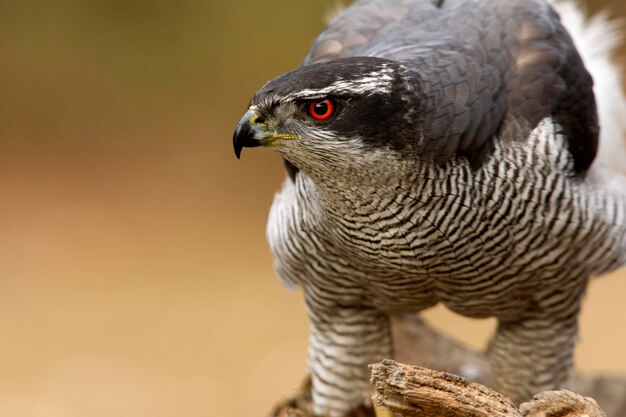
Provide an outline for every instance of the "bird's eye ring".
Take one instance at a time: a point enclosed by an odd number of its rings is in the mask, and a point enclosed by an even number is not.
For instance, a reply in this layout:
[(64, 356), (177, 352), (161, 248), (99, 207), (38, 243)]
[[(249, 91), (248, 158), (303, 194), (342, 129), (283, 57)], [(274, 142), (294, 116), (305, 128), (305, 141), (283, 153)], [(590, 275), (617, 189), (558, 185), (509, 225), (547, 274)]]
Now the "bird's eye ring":
[(334, 114), (335, 110), (335, 104), (332, 100), (327, 98), (328, 99), (317, 100), (311, 101), (308, 105), (308, 114), (316, 120), (326, 120), (330, 118)]

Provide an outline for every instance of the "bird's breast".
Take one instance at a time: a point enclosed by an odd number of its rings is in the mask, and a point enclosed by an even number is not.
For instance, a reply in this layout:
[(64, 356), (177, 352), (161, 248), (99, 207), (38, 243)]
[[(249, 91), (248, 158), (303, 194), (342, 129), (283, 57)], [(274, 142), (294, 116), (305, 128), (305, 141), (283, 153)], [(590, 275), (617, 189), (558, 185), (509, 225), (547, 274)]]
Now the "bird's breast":
[(287, 282), (317, 287), (353, 302), (363, 300), (389, 312), (418, 309), (440, 300), (456, 311), (467, 316), (511, 315), (523, 308), (537, 288), (558, 288), (566, 283), (609, 269), (615, 246), (614, 220), (606, 217), (606, 196), (562, 171), (564, 154), (552, 144), (538, 141), (534, 148), (497, 148), (490, 163), (476, 172), (463, 162), (443, 168), (435, 166), (384, 187), (341, 187), (324, 194), (300, 172), (295, 183), (289, 182), (275, 200), (268, 227), (268, 235), (278, 273)]

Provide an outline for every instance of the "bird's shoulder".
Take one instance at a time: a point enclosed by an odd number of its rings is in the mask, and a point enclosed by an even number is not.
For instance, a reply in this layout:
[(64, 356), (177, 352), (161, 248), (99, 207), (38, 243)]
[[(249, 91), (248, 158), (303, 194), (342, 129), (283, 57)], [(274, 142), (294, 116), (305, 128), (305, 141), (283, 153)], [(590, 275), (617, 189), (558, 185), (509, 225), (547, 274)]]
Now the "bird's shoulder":
[(480, 0), (362, 0), (356, 2), (333, 20), (317, 39), (304, 60), (305, 65), (354, 56), (376, 56), (398, 61), (421, 77), (424, 89), (420, 91), (431, 103), (430, 113), (425, 115), (429, 137), (424, 146), (424, 153), (444, 163), (459, 154), (466, 157), (478, 168), (489, 154), (494, 142), (509, 125), (514, 125), (524, 140), (545, 117), (553, 117), (566, 136), (576, 172), (584, 172), (591, 164), (596, 154), (599, 130), (591, 79), (568, 33), (561, 23), (558, 15), (545, 0), (514, 0), (503, 2)]

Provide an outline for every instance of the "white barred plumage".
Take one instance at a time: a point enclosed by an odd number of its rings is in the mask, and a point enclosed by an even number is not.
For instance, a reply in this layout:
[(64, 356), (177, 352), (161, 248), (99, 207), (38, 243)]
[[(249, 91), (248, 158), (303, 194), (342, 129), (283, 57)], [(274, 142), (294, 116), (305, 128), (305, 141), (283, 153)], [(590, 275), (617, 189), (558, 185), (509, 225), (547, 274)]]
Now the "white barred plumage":
[[(626, 185), (620, 194), (565, 174), (571, 162), (553, 120), (545, 119), (534, 131), (528, 144), (496, 148), (494, 157), (477, 173), (462, 158), (446, 169), (437, 165), (397, 161), (393, 167), (404, 166), (403, 181), (397, 183), (375, 174), (373, 183), (353, 191), (338, 179), (334, 186), (316, 187), (315, 180), (299, 174), (294, 182), (286, 180), (271, 209), (267, 234), (279, 276), (288, 284), (303, 286), (312, 325), (309, 360), (311, 372), (316, 380), (315, 401), (320, 413), (342, 414), (357, 404), (345, 402), (346, 396), (358, 402), (368, 398), (367, 365), (391, 355), (387, 315), (418, 311), (441, 302), (452, 310), (469, 317), (497, 316), (501, 323), (492, 347), (495, 375), (507, 374), (507, 378), (498, 380), (499, 388), (519, 401), (530, 398), (534, 393), (565, 384), (571, 365), (571, 356), (576, 337), (578, 307), (588, 278), (626, 264)], [(523, 363), (509, 361), (518, 354)], [(504, 202), (498, 195), (508, 195)]]

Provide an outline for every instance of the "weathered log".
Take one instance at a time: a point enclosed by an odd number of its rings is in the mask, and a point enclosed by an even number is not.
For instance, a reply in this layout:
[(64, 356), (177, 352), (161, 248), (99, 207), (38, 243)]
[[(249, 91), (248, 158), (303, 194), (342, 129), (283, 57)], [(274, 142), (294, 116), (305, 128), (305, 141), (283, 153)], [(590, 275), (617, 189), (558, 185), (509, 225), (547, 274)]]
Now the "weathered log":
[(493, 382), (490, 363), (485, 354), (466, 345), (454, 338), (429, 326), (419, 315), (409, 315), (392, 318), (392, 329), (394, 348), (394, 359), (400, 362), (422, 366), (463, 376), (486, 386), (493, 387)]
[(421, 367), (401, 364), (392, 360), (385, 360), (372, 366), (372, 377), (371, 381), (375, 388), (373, 401), (376, 406), (399, 413), (407, 417), (414, 416), (418, 417), (431, 416), (454, 417), (521, 417), (520, 413), (509, 399), (483, 385), (472, 382), (465, 378), (448, 373)]
[(600, 408), (595, 400), (591, 398), (582, 396), (565, 390), (557, 391), (546, 391), (535, 396), (531, 401), (524, 403), (520, 406), (520, 412), (523, 417), (556, 417), (554, 416), (565, 417), (583, 416), (590, 417), (606, 417), (604, 413)]
[[(394, 339), (395, 355), (394, 359), (404, 363), (414, 364), (451, 373), (465, 377), (489, 387), (493, 387), (493, 382), (490, 365), (486, 354), (467, 346), (458, 340), (430, 326), (416, 314), (394, 318), (392, 327)], [(616, 375), (606, 375), (594, 373), (577, 373), (567, 388), (582, 395), (594, 398), (600, 406), (609, 417), (626, 417), (626, 374)]]
[[(421, 414), (405, 414), (425, 416), (456, 416), (455, 412), (470, 416), (502, 416), (511, 410), (516, 410), (509, 416), (522, 417), (579, 416), (598, 417), (603, 416), (602, 410), (610, 417), (626, 417), (626, 375), (614, 376), (587, 374), (577, 374), (568, 388), (583, 395), (574, 394), (568, 391), (550, 391), (539, 394), (531, 401), (523, 404), (518, 411), (509, 400), (486, 387), (494, 387), (487, 354), (474, 349), (426, 324), (421, 318), (413, 315), (393, 318), (392, 325), (396, 360), (420, 366), (415, 368), (430, 378), (423, 381), (431, 383), (427, 396), (422, 399)], [(278, 403), (270, 413), (270, 417), (313, 417), (310, 393), (310, 382), (308, 377), (298, 391)], [(391, 391), (387, 391), (387, 395), (397, 407), (392, 409), (408, 413), (409, 408), (418, 404), (413, 401), (420, 390), (407, 397), (410, 401), (403, 404), (401, 396), (391, 396)], [(464, 407), (454, 409), (454, 403), (448, 403), (435, 393), (438, 387), (445, 388), (454, 393), (455, 398), (459, 398)], [(363, 407), (352, 412), (349, 417), (373, 417), (373, 410)], [(475, 394), (477, 402), (494, 408), (483, 406), (473, 409), (463, 402)], [(479, 384), (483, 386), (477, 391), (471, 390)], [(395, 373), (396, 381), (403, 374)], [(435, 408), (447, 404), (443, 410)], [(383, 361), (389, 365), (395, 361)]]
[(372, 366), (372, 383), (375, 387), (373, 401), (376, 406), (394, 411), (408, 417), (440, 416), (445, 417), (550, 417), (554, 416), (565, 417), (585, 416), (592, 417), (606, 417), (595, 401), (565, 390), (544, 392), (537, 395), (530, 401), (521, 405), (519, 411), (508, 398), (482, 385), (452, 374), (421, 367), (401, 364), (392, 360), (385, 360)]

